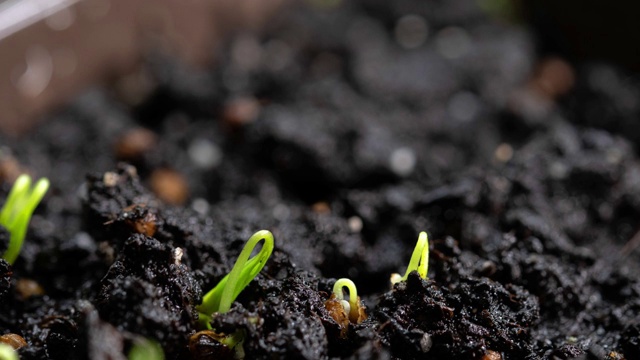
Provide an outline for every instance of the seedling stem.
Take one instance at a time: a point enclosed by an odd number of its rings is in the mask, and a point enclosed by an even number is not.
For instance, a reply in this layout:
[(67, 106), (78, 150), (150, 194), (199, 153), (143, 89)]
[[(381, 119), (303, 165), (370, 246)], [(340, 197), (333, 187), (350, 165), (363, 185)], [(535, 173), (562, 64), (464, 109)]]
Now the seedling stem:
[[(274, 246), (274, 239), (272, 233), (266, 230), (261, 230), (252, 235), (245, 245), (232, 269), (230, 273), (223, 278), (216, 286), (203, 297), (202, 303), (198, 308), (200, 315), (201, 321), (206, 321), (207, 327), (210, 328), (209, 322), (210, 318), (213, 313), (225, 313), (230, 309), (233, 302), (244, 288), (252, 281), (262, 269), (272, 253)], [(249, 259), (249, 257), (260, 240), (264, 240), (264, 243), (259, 253), (255, 256)]]
[(24, 174), (18, 177), (14, 184), (4, 205), (0, 211), (0, 224), (8, 230), (10, 234), (9, 246), (3, 255), (4, 259), (12, 265), (19, 255), (26, 233), (30, 219), (35, 209), (47, 191), (50, 184), (48, 179), (45, 178), (39, 179), (33, 188), (30, 186), (32, 181), (29, 175)]
[[(338, 300), (340, 301), (345, 311), (348, 315), (349, 319), (358, 319), (358, 315), (359, 308), (357, 290), (355, 284), (350, 279), (346, 278), (341, 278), (334, 283), (333, 292)], [(349, 294), (349, 301), (344, 300), (344, 295), (343, 290), (346, 286)]]
[(427, 277), (429, 257), (429, 246), (428, 237), (426, 232), (420, 232), (417, 243), (412, 254), (410, 261), (404, 276), (400, 277), (397, 273), (393, 275), (391, 280), (392, 284), (402, 281), (406, 281), (409, 274), (413, 271), (417, 271), (421, 278), (426, 279)]

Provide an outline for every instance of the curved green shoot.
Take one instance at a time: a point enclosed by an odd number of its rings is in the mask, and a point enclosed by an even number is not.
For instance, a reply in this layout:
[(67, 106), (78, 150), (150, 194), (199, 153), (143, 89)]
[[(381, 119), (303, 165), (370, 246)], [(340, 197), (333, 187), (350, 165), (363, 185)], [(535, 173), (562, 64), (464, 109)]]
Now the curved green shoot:
[(18, 360), (19, 358), (17, 352), (9, 345), (2, 343), (0, 343), (0, 360)]
[(164, 360), (165, 358), (163, 350), (161, 346), (155, 341), (147, 339), (140, 339), (136, 340), (128, 355), (128, 360)]
[[(336, 297), (341, 303), (345, 311), (348, 315), (349, 319), (358, 319), (359, 308), (357, 290), (355, 284), (350, 279), (346, 278), (341, 278), (334, 283), (333, 289), (333, 293)], [(343, 291), (346, 286), (349, 294), (349, 301), (344, 300), (344, 295)]]
[(400, 277), (399, 276), (395, 277), (392, 276), (392, 284), (400, 281), (406, 281), (409, 274), (413, 271), (417, 271), (420, 277), (424, 279), (428, 278), (427, 277), (429, 256), (429, 248), (428, 237), (426, 232), (420, 232), (417, 243), (412, 254), (408, 267), (404, 276)]
[(32, 180), (29, 175), (24, 174), (18, 177), (14, 184), (4, 205), (0, 211), (0, 224), (6, 228), (10, 234), (10, 240), (8, 248), (3, 255), (4, 259), (11, 264), (15, 262), (21, 250), (24, 240), (30, 219), (35, 209), (42, 199), (47, 191), (50, 184), (48, 179), (44, 178), (40, 179), (36, 182), (35, 186), (31, 187)]
[[(255, 277), (260, 272), (271, 255), (274, 247), (274, 239), (272, 233), (266, 230), (260, 230), (250, 237), (240, 254), (230, 273), (223, 278), (216, 286), (203, 297), (202, 304), (198, 306), (201, 322), (206, 321), (206, 326), (210, 327), (209, 322), (211, 315), (215, 313), (225, 313), (230, 309), (232, 304), (240, 293)], [(254, 249), (261, 240), (265, 241), (260, 251), (256, 256), (249, 258)]]

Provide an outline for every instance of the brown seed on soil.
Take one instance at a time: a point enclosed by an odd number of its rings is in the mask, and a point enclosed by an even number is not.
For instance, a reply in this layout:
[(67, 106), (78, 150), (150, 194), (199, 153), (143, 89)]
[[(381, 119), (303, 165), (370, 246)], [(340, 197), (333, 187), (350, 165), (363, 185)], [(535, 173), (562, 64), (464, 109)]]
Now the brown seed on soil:
[(502, 358), (501, 354), (495, 351), (491, 350), (487, 350), (483, 357), (482, 356), (482, 360), (501, 360)]
[(349, 323), (349, 320), (344, 308), (340, 302), (336, 297), (335, 294), (331, 294), (331, 296), (325, 303), (325, 307), (329, 313), (329, 314), (336, 322), (340, 327), (340, 337), (346, 337)]
[(14, 157), (9, 155), (4, 156), (0, 157), (0, 179), (11, 183), (15, 181), (21, 174), (25, 172), (23, 168), (21, 167), (19, 163)]
[(24, 339), (24, 338), (19, 335), (13, 333), (10, 333), (0, 336), (0, 343), (2, 343), (10, 346), (15, 350), (17, 350), (25, 346), (27, 346), (27, 342)]
[(571, 65), (562, 59), (551, 57), (543, 60), (539, 65), (535, 76), (532, 82), (532, 87), (542, 95), (552, 100), (565, 94), (573, 88), (575, 81), (575, 74)]
[[(126, 223), (130, 226), (137, 232), (152, 237), (156, 233), (157, 227), (157, 218), (155, 214), (146, 210), (143, 217), (132, 217), (131, 219), (127, 219)], [(146, 206), (142, 205), (134, 204), (122, 210), (128, 212), (134, 212), (138, 208), (143, 208)]]
[(16, 290), (19, 296), (23, 299), (27, 299), (33, 296), (41, 296), (45, 294), (44, 289), (35, 281), (30, 279), (22, 278), (17, 281), (16, 286)]
[(188, 197), (188, 187), (186, 179), (181, 174), (176, 171), (171, 169), (162, 168), (160, 169), (156, 169), (151, 175), (150, 181), (151, 187), (156, 195), (162, 200), (167, 203), (175, 205), (181, 205), (185, 203)]
[(115, 146), (116, 157), (120, 160), (134, 160), (139, 159), (147, 152), (154, 148), (157, 143), (157, 137), (155, 133), (150, 130), (140, 127), (129, 130), (123, 134), (118, 140)]
[(257, 99), (250, 97), (242, 97), (230, 101), (226, 104), (223, 113), (223, 121), (233, 127), (240, 127), (248, 124), (254, 121), (258, 117), (260, 110), (260, 104)]
[(330, 206), (325, 202), (321, 201), (313, 204), (312, 207), (313, 212), (320, 214), (329, 214), (331, 211)]
[(119, 179), (119, 175), (113, 172), (106, 172), (103, 176), (103, 183), (104, 183), (106, 187), (112, 187), (116, 186)]

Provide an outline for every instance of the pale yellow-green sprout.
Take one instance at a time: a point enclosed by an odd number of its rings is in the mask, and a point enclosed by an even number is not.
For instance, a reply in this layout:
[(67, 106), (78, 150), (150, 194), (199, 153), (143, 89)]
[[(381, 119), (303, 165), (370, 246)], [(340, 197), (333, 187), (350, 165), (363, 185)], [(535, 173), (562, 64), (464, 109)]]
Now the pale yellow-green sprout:
[(35, 209), (42, 199), (50, 186), (49, 180), (45, 178), (39, 179), (33, 187), (31, 186), (32, 180), (30, 176), (23, 173), (15, 182), (0, 212), (0, 225), (6, 228), (10, 235), (10, 239), (8, 248), (2, 256), (8, 263), (13, 264), (20, 253), (31, 217)]
[(0, 343), (0, 360), (18, 360), (19, 358), (17, 352), (10, 345), (2, 343)]
[(428, 237), (426, 232), (421, 232), (419, 235), (418, 240), (413, 252), (408, 266), (404, 276), (400, 276), (399, 274), (391, 274), (391, 283), (394, 284), (401, 281), (406, 281), (409, 274), (413, 271), (417, 271), (421, 278), (426, 279), (427, 277), (429, 257), (429, 246)]
[[(356, 287), (354, 283), (350, 279), (346, 278), (341, 278), (335, 282), (333, 289), (333, 293), (341, 304), (345, 312), (348, 316), (351, 321), (355, 323), (359, 316), (359, 306), (358, 301), (359, 301)], [(347, 288), (349, 295), (349, 299), (348, 301), (344, 299), (344, 288)]]

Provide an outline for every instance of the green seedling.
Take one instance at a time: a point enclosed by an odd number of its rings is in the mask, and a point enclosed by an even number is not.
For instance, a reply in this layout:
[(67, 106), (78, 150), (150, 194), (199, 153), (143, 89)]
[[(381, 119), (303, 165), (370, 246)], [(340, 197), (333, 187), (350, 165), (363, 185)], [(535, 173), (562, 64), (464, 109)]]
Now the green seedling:
[(0, 360), (18, 360), (19, 358), (16, 351), (9, 345), (2, 343), (0, 343)]
[(128, 355), (128, 360), (164, 360), (165, 358), (163, 350), (161, 346), (155, 341), (147, 339), (142, 338), (136, 340)]
[[(224, 313), (230, 310), (232, 304), (240, 293), (255, 277), (260, 272), (271, 255), (274, 247), (274, 239), (272, 233), (266, 230), (260, 230), (250, 237), (240, 254), (230, 273), (223, 278), (216, 286), (203, 297), (202, 304), (197, 307), (200, 314), (200, 321), (209, 329), (211, 329), (210, 323), (211, 317), (214, 313)], [(254, 249), (261, 240), (264, 240), (264, 244), (258, 254), (251, 258), (249, 258)]]
[(32, 180), (29, 175), (24, 174), (18, 177), (14, 184), (4, 205), (0, 211), (0, 224), (8, 230), (10, 234), (10, 239), (8, 248), (3, 255), (4, 259), (11, 264), (15, 262), (21, 250), (24, 240), (30, 219), (35, 209), (40, 202), (50, 186), (49, 179), (43, 178), (37, 181), (35, 186), (31, 187)]
[[(353, 323), (358, 323), (360, 305), (356, 287), (354, 283), (350, 279), (346, 278), (341, 278), (335, 282), (333, 289), (333, 293), (342, 306), (349, 319)], [(346, 286), (349, 294), (349, 301), (345, 301), (343, 291)]]
[(394, 284), (401, 281), (406, 281), (409, 274), (413, 271), (417, 271), (420, 277), (424, 279), (427, 278), (429, 255), (429, 246), (427, 232), (421, 232), (419, 235), (418, 240), (411, 257), (409, 265), (404, 276), (401, 277), (398, 273), (391, 276), (391, 283)]

